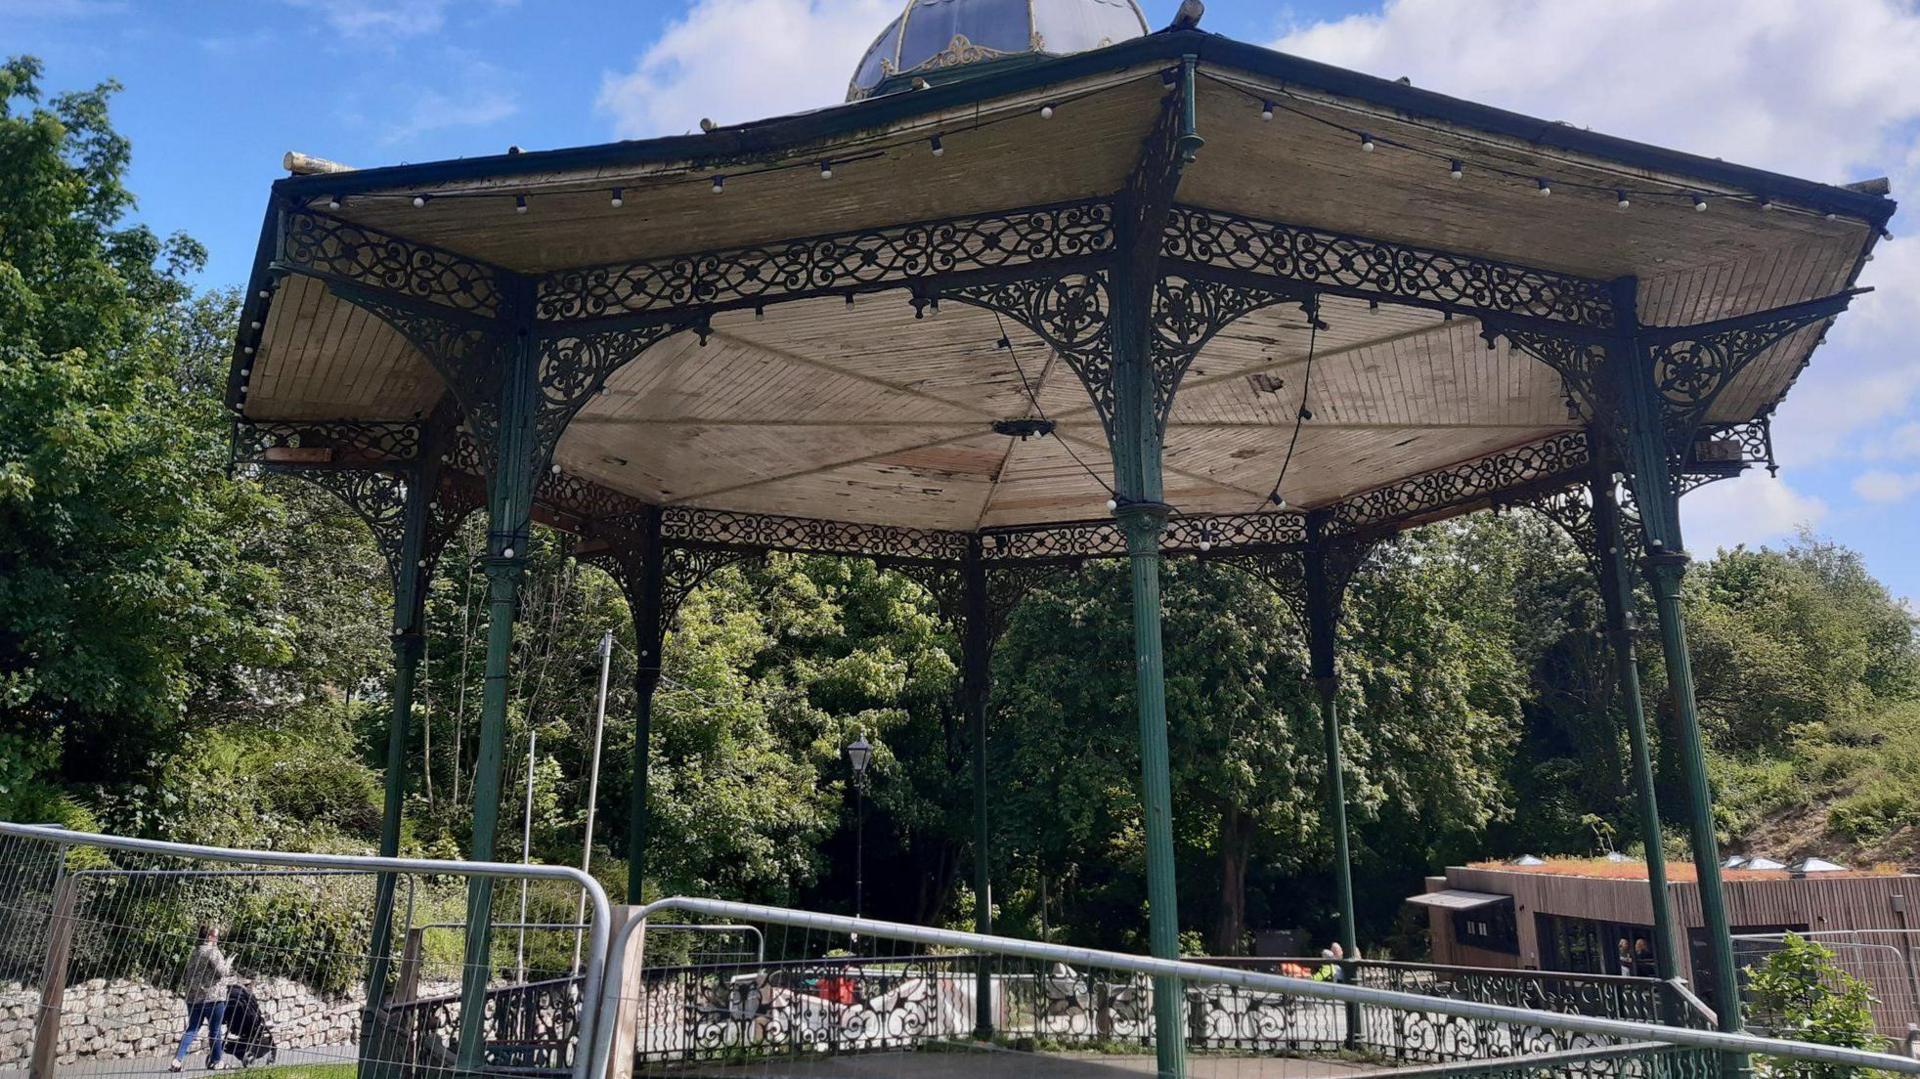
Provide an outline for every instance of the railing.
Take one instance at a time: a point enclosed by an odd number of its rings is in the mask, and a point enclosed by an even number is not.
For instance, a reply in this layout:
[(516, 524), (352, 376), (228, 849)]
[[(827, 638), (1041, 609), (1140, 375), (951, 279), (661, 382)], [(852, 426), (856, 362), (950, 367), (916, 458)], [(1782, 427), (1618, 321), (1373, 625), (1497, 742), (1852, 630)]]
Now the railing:
[[(713, 900), (667, 899), (644, 907), (616, 938), (604, 1009), (619, 1020), (603, 1025), (635, 1036), (631, 1058), (637, 1072), (672, 1072), (686, 1061), (869, 1052), (950, 1042), (953, 1049), (979, 1049), (968, 1037), (977, 1017), (989, 1017), (1000, 1049), (1038, 1051), (1105, 1040), (1153, 1046), (1165, 1070), (1170, 1050), (1153, 1031), (1154, 991), (1172, 985), (1185, 1003), (1176, 1059), (1186, 1049), (1276, 1056), (1346, 1045), (1345, 1013), (1358, 1010), (1360, 1049), (1415, 1065), (1394, 1069), (1396, 1079), (1474, 1074), (1513, 1079), (1706, 1079), (1731, 1057), (1756, 1054), (1826, 1065), (1920, 1075), (1920, 1062), (1883, 1054), (1661, 1023), (1677, 998), (1656, 979), (1358, 962), (1354, 983), (1320, 981), (1232, 965), (1175, 961)], [(644, 936), (644, 915), (667, 911), (778, 928), (782, 950), (862, 949), (866, 954), (848, 958), (648, 970), (631, 982), (620, 972), (633, 937)], [(1690, 1005), (1681, 1010), (1695, 1024), (1702, 1014)]]
[[(485, 1042), (483, 1058), (490, 1071), (529, 1075), (566, 1075), (574, 1068), (578, 1047), (582, 978), (561, 978), (489, 989), (485, 999)], [(452, 1067), (459, 1030), (460, 997), (456, 992), (393, 1003), (383, 1013), (390, 1046), (387, 1057), (426, 1071)]]

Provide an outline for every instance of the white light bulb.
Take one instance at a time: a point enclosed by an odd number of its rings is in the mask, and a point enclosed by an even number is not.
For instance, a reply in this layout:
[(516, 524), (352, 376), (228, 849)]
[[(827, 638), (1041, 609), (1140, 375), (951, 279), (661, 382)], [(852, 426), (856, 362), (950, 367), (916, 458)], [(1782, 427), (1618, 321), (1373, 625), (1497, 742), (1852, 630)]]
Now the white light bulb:
[(412, 205), (416, 208), (420, 208), (426, 206), (427, 198), (423, 195), (417, 195), (412, 198)]
[(831, 179), (833, 175), (831, 162), (822, 161), (820, 168), (820, 176), (823, 180), (827, 180)]
[(1706, 199), (1696, 194), (1693, 198), (1693, 207), (1696, 212), (1705, 212), (1708, 207)]
[(1630, 200), (1625, 192), (1617, 192), (1617, 208), (1622, 211), (1627, 210), (1630, 206)]
[(1198, 544), (1200, 550), (1204, 552), (1211, 550), (1212, 546), (1211, 540), (1203, 539)]
[(1551, 193), (1551, 189), (1546, 180), (1542, 179), (1538, 181), (1538, 194), (1542, 197), (1548, 197)]
[(551, 473), (558, 476), (562, 471), (561, 466), (556, 463), (550, 466)]
[(1117, 500), (1109, 498), (1106, 502), (1106, 508), (1110, 511), (1116, 510), (1118, 505)]
[(508, 547), (503, 550), (503, 557), (510, 558), (514, 557), (515, 552), (514, 548)]
[(712, 179), (711, 189), (714, 194), (724, 194), (725, 177), (717, 175)]
[(326, 204), (328, 209), (332, 210), (336, 210), (340, 209), (341, 205), (340, 199), (336, 196), (330, 196)]
[(1455, 160), (1450, 163), (1449, 175), (1452, 180), (1460, 180), (1463, 176), (1463, 163), (1457, 160)]
[(1371, 136), (1366, 134), (1362, 134), (1361, 139), (1361, 148), (1363, 152), (1373, 153), (1375, 149), (1375, 143)]
[(1051, 119), (1054, 114), (1054, 107), (1050, 104), (1043, 106), (1040, 110), (1040, 115), (1042, 119)]
[(1270, 122), (1274, 116), (1274, 108), (1271, 102), (1265, 102), (1262, 107), (1261, 116), (1262, 121)]
[(610, 205), (615, 208), (620, 208), (624, 203), (622, 188), (613, 188), (611, 194), (610, 201)]

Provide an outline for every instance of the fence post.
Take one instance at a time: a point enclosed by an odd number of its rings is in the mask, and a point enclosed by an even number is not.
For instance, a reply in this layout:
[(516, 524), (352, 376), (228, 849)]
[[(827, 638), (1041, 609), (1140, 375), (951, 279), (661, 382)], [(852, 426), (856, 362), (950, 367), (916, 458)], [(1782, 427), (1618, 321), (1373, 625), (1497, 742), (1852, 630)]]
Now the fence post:
[[(621, 935), (628, 924), (636, 919), (644, 920), (641, 906), (613, 906), (610, 924), (613, 947), (606, 958), (608, 979), (620, 978), (612, 1014), (600, 1013), (596, 1023), (613, 1023), (606, 1079), (632, 1079), (635, 1068), (638, 1035), (646, 1009), (644, 973), (643, 969), (646, 929), (644, 924), (629, 934)], [(583, 1007), (599, 1008), (599, 1002), (583, 1002)], [(591, 1075), (588, 1079), (603, 1079)]]
[(41, 1005), (35, 1023), (34, 1046), (30, 1064), (30, 1079), (52, 1079), (57, 1055), (65, 985), (67, 980), (74, 927), (73, 909), (76, 899), (75, 879), (65, 873), (65, 846), (58, 847), (59, 866), (53, 898), (46, 956), (43, 966)]
[(418, 996), (418, 984), (422, 958), (424, 929), (410, 926), (406, 936), (394, 994), (394, 1003), (414, 1001)]

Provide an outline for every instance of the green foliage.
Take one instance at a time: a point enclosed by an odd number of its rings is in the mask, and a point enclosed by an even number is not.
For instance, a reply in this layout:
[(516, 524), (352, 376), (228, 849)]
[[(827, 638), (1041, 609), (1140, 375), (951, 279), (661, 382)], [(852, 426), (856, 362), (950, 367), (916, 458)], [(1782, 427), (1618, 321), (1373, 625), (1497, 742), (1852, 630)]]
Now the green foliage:
[[(1789, 932), (1781, 948), (1769, 955), (1761, 965), (1748, 968), (1748, 987), (1754, 1022), (1778, 1037), (1817, 1044), (1860, 1049), (1880, 1049), (1884, 1046), (1875, 1029), (1869, 985), (1838, 965), (1833, 950)], [(1858, 1069), (1832, 1064), (1779, 1060), (1774, 1069), (1810, 1079), (1841, 1079), (1853, 1075)]]

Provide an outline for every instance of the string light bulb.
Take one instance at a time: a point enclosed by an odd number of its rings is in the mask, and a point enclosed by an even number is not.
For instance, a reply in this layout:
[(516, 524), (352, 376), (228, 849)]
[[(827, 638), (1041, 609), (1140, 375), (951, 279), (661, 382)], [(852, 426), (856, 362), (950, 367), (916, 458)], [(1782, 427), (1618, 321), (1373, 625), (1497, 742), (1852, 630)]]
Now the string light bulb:
[(1361, 141), (1361, 151), (1369, 153), (1374, 152), (1376, 147), (1372, 135), (1365, 133), (1361, 133), (1360, 137)]
[(1616, 205), (1618, 210), (1623, 211), (1628, 210), (1631, 204), (1627, 194), (1624, 190), (1616, 191)]
[(428, 197), (423, 194), (417, 194), (412, 199), (412, 205), (416, 208), (422, 208), (428, 203)]
[(1758, 201), (1758, 208), (1763, 212), (1771, 212), (1774, 208), (1774, 204), (1772, 199), (1765, 196), (1761, 196)]
[(1269, 496), (1269, 501), (1279, 510), (1285, 511), (1288, 507), (1287, 500), (1276, 491)]
[(938, 133), (930, 138), (930, 151), (933, 156), (938, 157), (943, 155), (944, 149), (941, 137)]
[(1260, 115), (1262, 122), (1271, 122), (1274, 117), (1274, 104), (1270, 101), (1264, 101)]
[(624, 202), (622, 188), (612, 188), (610, 200), (610, 206), (614, 208), (619, 208), (623, 206)]
[(1705, 212), (1708, 207), (1707, 200), (1700, 194), (1696, 193), (1692, 195), (1692, 201), (1693, 207), (1696, 212)]
[(1051, 104), (1044, 104), (1039, 111), (1039, 114), (1042, 119), (1051, 119), (1054, 114), (1054, 106)]
[(725, 177), (722, 175), (717, 175), (712, 178), (711, 189), (714, 194), (723, 194), (725, 189)]
[(1543, 178), (1537, 178), (1537, 193), (1542, 197), (1546, 197), (1551, 195), (1551, 188), (1547, 179)]
[(829, 180), (833, 177), (832, 162), (829, 160), (823, 160), (820, 164), (820, 178), (823, 180)]
[(1459, 159), (1455, 159), (1450, 162), (1449, 173), (1450, 178), (1454, 180), (1460, 180), (1463, 176), (1463, 164)]
[(1117, 510), (1118, 506), (1117, 500), (1113, 498), (1109, 498), (1105, 503), (1106, 507), (1109, 511)]
[(338, 195), (331, 195), (327, 200), (326, 205), (329, 210), (339, 210), (341, 207), (341, 201)]
[(518, 214), (526, 214), (528, 207), (527, 199), (525, 195), (518, 195), (515, 199), (515, 212)]

